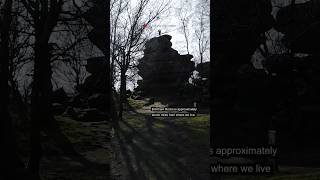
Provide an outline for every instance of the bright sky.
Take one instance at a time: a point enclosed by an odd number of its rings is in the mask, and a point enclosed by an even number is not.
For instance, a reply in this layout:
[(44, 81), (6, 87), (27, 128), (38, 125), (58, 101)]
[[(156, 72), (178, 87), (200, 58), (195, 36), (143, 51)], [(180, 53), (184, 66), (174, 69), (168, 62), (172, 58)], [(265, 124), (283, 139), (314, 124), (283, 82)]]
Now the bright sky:
[[(169, 6), (169, 10), (163, 14), (157, 17), (156, 20), (147, 25), (145, 30), (150, 32), (151, 31), (153, 32), (150, 38), (159, 36), (158, 30), (161, 30), (161, 35), (168, 34), (172, 36), (171, 43), (172, 41), (172, 48), (176, 50), (181, 54), (187, 54), (186, 41), (183, 33), (181, 27), (181, 22), (179, 18), (179, 13), (182, 7), (185, 13), (190, 18), (187, 29), (188, 29), (189, 35), (188, 39), (189, 43), (189, 51), (195, 58), (191, 59), (197, 63), (199, 60), (196, 55), (198, 54), (196, 49), (198, 44), (194, 36), (195, 30), (194, 25), (195, 17), (193, 12), (196, 8), (196, 6), (199, 2), (199, 0), (173, 0), (175, 1), (167, 0), (162, 0), (164, 1), (168, 1), (170, 2)], [(209, 48), (211, 47), (208, 47), (208, 51), (204, 55), (204, 61), (210, 61), (209, 53), (210, 55)], [(131, 3), (131, 7), (135, 7), (139, 0), (129, 0)], [(132, 90), (135, 84), (129, 81), (126, 87)], [(153, 3), (157, 4), (163, 1), (161, 0), (150, 0), (152, 5), (148, 8), (152, 8)], [(210, 30), (208, 24), (207, 35), (209, 37)], [(209, 8), (209, 3), (208, 6)]]
[[(172, 36), (172, 40), (171, 41), (173, 44), (173, 48), (177, 50), (181, 53), (183, 53), (185, 51), (183, 47), (182, 48), (182, 44), (186, 43), (184, 37), (180, 30), (181, 24), (180, 26), (180, 22), (176, 14), (177, 12), (176, 8), (182, 7), (180, 1), (176, 0), (173, 4), (173, 2), (171, 2), (171, 8), (169, 11), (169, 15), (168, 15), (164, 17), (160, 16), (157, 20), (150, 25), (151, 26), (154, 28), (161, 30), (162, 34), (168, 34)], [(154, 36), (158, 36), (158, 32), (157, 30), (154, 34)]]
[[(170, 2), (170, 10), (164, 15), (158, 17), (155, 21), (150, 24), (147, 28), (154, 28), (155, 30), (152, 36), (155, 37), (159, 35), (157, 30), (161, 30), (161, 34), (168, 34), (172, 36), (171, 42), (173, 43), (172, 48), (176, 49), (180, 54), (187, 54), (186, 43), (181, 27), (181, 22), (178, 15), (179, 10), (182, 7), (191, 9), (187, 11), (191, 19), (190, 20), (188, 25), (189, 35), (188, 40), (189, 38), (189, 48), (190, 54), (196, 56), (196, 52), (195, 48), (197, 48), (197, 43), (194, 38), (194, 33), (195, 29), (192, 28), (192, 24), (195, 19), (193, 12), (196, 6), (199, 1), (195, 0), (175, 0)], [(207, 60), (209, 60), (209, 49), (206, 53), (205, 58)], [(209, 38), (210, 30), (208, 29), (207, 34)], [(138, 0), (132, 0), (132, 3), (136, 3)]]

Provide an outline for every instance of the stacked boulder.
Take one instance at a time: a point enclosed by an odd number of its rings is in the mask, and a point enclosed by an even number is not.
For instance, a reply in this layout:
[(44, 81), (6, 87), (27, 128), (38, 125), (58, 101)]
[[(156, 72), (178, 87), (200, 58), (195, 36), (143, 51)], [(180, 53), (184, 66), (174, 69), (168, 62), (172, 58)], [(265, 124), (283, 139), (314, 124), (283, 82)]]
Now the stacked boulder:
[(198, 100), (200, 104), (200, 106), (205, 107), (209, 107), (210, 103), (210, 62), (204, 62), (202, 63), (201, 63), (196, 66), (196, 70), (199, 74), (199, 78), (194, 80), (194, 83), (197, 87), (198, 96)]
[[(320, 97), (319, 93), (320, 87), (320, 64), (319, 60), (320, 56), (320, 48), (318, 44), (320, 40), (320, 0), (306, 1), (305, 3), (293, 4), (280, 8), (276, 16), (276, 20), (275, 29), (284, 34), (284, 38), (282, 40), (287, 48), (290, 49), (291, 53), (276, 57), (277, 63), (281, 62), (281, 66), (276, 64), (274, 59), (269, 58), (268, 63), (276, 67), (286, 67), (290, 69), (283, 72), (292, 72), (287, 77), (292, 78), (282, 78), (291, 80), (291, 86), (283, 92), (293, 92), (294, 95), (292, 99), (295, 108), (294, 112), (295, 116), (286, 119), (281, 121), (277, 124), (282, 134), (279, 138), (280, 143), (282, 143), (283, 147), (296, 147), (296, 144), (304, 148), (314, 149), (320, 146), (319, 142), (312, 138), (319, 136), (319, 123)], [(292, 56), (292, 54), (296, 54), (296, 56)], [(278, 73), (280, 78), (281, 73)], [(281, 84), (284, 84), (282, 79)], [(294, 141), (289, 140), (294, 139)]]
[(90, 73), (90, 74), (85, 80), (82, 88), (83, 92), (84, 93), (90, 96), (91, 95), (97, 93), (101, 93), (105, 94), (107, 91), (107, 80), (106, 82), (107, 76), (107, 63), (105, 59), (105, 57), (98, 57), (94, 58), (91, 58), (87, 60), (86, 71)]
[(320, 31), (320, 0), (314, 0), (303, 3), (297, 4), (293, 4), (280, 8), (276, 16), (276, 20), (275, 29), (285, 35), (283, 41), (288, 48), (294, 52), (298, 53), (315, 54), (319, 55), (319, 46), (317, 45), (320, 40), (319, 29)]
[[(214, 49), (212, 71), (212, 89), (211, 94), (213, 97), (212, 108), (212, 112), (215, 116), (215, 124), (211, 140), (211, 144), (218, 146), (253, 145), (267, 144), (267, 136), (265, 135), (267, 131), (269, 117), (265, 115), (267, 110), (262, 99), (259, 104), (251, 103), (247, 105), (249, 110), (245, 112), (238, 109), (238, 104), (243, 103), (241, 98), (244, 97), (242, 93), (253, 92), (257, 86), (262, 86), (256, 84), (257, 81), (253, 78), (239, 78), (239, 69), (249, 69), (249, 72), (253, 71), (251, 60), (253, 54), (261, 44), (265, 43), (265, 39), (262, 35), (273, 27), (274, 23), (274, 19), (272, 15), (272, 4), (270, 0), (223, 0), (215, 3), (214, 27), (216, 27), (214, 33)], [(256, 94), (249, 97), (252, 99), (257, 99), (264, 98), (264, 95)], [(249, 91), (243, 91), (245, 87)]]
[(190, 54), (184, 55), (180, 55), (177, 51), (172, 48), (171, 37), (170, 35), (164, 35), (157, 37), (153, 38), (146, 42), (144, 52), (144, 56), (141, 60), (140, 58), (138, 67), (139, 71), (138, 73), (142, 78), (142, 80), (139, 80), (137, 90), (145, 97), (152, 97), (159, 100), (162, 99), (168, 99), (175, 100), (184, 93), (185, 88), (189, 85), (188, 81), (192, 74), (195, 69), (194, 63), (190, 60), (194, 57)]
[(79, 94), (73, 97), (68, 101), (66, 110), (65, 110), (64, 114), (68, 115), (79, 121), (103, 121), (108, 119), (109, 112), (110, 108), (109, 103), (110, 102), (109, 95), (110, 94), (109, 89), (110, 78), (109, 74), (110, 70), (108, 59), (107, 48), (108, 50), (108, 39), (107, 32), (108, 34), (107, 21), (108, 17), (107, 16), (106, 5), (105, 1), (101, 0), (91, 0), (92, 7), (87, 10), (83, 15), (83, 17), (92, 27), (92, 29), (88, 35), (88, 37), (92, 43), (101, 51), (103, 55), (99, 57), (94, 57), (87, 59), (86, 71), (91, 74), (85, 79), (85, 83), (78, 87)]

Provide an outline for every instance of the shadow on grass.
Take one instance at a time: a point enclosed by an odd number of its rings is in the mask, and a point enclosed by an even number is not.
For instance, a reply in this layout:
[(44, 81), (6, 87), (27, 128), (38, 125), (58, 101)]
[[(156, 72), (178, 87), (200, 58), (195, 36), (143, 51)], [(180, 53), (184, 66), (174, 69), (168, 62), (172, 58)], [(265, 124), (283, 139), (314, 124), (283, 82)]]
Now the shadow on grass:
[[(130, 177), (126, 179), (153, 180), (151, 179), (160, 180), (197, 180), (208, 179), (197, 173), (198, 169), (191, 168), (188, 161), (197, 159), (194, 163), (198, 163), (191, 166), (199, 166), (199, 168), (203, 168), (209, 167), (209, 163), (201, 166), (201, 158), (205, 158), (208, 159), (207, 155), (200, 152), (207, 152), (207, 149), (201, 150), (197, 147), (191, 147), (190, 149), (186, 149), (185, 142), (181, 138), (179, 133), (190, 131), (187, 127), (182, 127), (172, 122), (157, 119), (145, 114), (139, 113), (132, 108), (129, 108), (137, 123), (138, 121), (138, 127), (131, 123), (128, 119), (124, 118), (124, 121), (114, 122), (115, 137), (119, 144), (122, 156)], [(157, 125), (162, 127), (160, 128), (155, 126)]]

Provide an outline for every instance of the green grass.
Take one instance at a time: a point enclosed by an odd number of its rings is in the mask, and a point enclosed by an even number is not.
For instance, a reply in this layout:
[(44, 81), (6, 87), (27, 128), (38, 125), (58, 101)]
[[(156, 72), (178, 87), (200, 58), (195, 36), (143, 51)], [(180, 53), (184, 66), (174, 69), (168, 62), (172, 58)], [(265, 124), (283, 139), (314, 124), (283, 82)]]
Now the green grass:
[(210, 115), (206, 114), (202, 114), (195, 117), (187, 118), (177, 118), (177, 124), (180, 124), (186, 127), (188, 135), (191, 141), (194, 141), (193, 144), (207, 144), (209, 140), (210, 120)]
[(95, 136), (96, 134), (91, 129), (80, 124), (80, 122), (74, 120), (68, 117), (60, 116), (56, 116), (56, 118), (59, 124), (62, 131), (69, 139), (72, 143), (87, 142), (91, 142)]
[[(201, 141), (201, 143), (207, 143), (209, 135), (210, 123), (210, 116), (207, 114), (202, 114), (204, 115), (199, 115), (195, 117), (179, 117), (174, 120), (176, 125), (183, 126), (187, 131), (189, 139), (193, 139), (197, 141)], [(133, 127), (139, 129), (146, 128), (145, 117), (140, 115), (124, 114), (125, 120), (128, 123)], [(159, 121), (155, 121), (152, 123), (154, 129), (163, 129), (166, 127), (165, 123), (160, 120)]]
[(145, 127), (144, 118), (143, 116), (135, 115), (124, 114), (124, 121), (125, 121), (130, 124), (133, 128), (143, 128)]
[[(183, 142), (177, 146), (170, 146), (170, 153), (179, 152), (185, 152), (187, 159), (190, 164), (194, 164), (194, 168), (203, 169), (207, 168), (207, 164), (205, 163), (208, 159), (209, 153), (209, 145), (210, 119), (210, 115), (206, 114), (199, 114), (195, 117), (179, 117), (175, 118), (172, 122), (178, 126), (183, 128), (183, 130), (188, 140)], [(320, 169), (308, 168), (304, 168), (298, 171), (290, 166), (288, 170), (281, 170), (280, 166), (280, 172), (276, 173), (272, 176), (244, 176), (226, 176), (222, 179), (231, 180), (320, 180)], [(133, 114), (125, 113), (125, 121), (129, 123), (133, 127), (137, 130), (143, 132), (146, 127), (145, 116), (137, 114)], [(159, 135), (171, 134), (173, 132), (168, 132), (167, 124), (165, 122), (165, 118), (159, 118), (159, 120), (154, 121), (152, 127), (157, 132), (165, 132)], [(182, 151), (179, 151), (179, 147), (183, 149)], [(200, 155), (195, 155), (193, 154), (202, 154)], [(177, 147), (177, 150), (173, 149)], [(156, 141), (157, 139), (153, 140)]]
[(206, 114), (201, 114), (194, 117), (188, 118), (184, 118), (183, 120), (187, 126), (189, 126), (193, 128), (200, 129), (206, 129), (210, 127), (210, 115)]
[(135, 99), (129, 98), (127, 99), (129, 106), (130, 106), (135, 109), (139, 109), (143, 108), (144, 104), (143, 101), (133, 100)]
[(204, 148), (204, 151), (206, 151), (208, 147), (209, 150), (209, 141), (210, 121), (210, 116), (206, 114), (204, 115), (199, 115), (195, 117), (189, 118), (183, 118), (182, 121), (184, 124), (186, 128), (186, 133), (190, 142), (188, 142), (194, 146), (191, 147), (198, 148)]

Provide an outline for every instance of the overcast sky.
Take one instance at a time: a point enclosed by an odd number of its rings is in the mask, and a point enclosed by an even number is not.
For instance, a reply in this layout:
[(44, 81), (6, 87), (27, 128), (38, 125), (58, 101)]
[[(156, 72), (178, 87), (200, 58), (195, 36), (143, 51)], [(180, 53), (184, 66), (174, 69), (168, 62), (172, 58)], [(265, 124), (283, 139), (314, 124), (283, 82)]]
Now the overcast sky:
[[(196, 17), (194, 11), (196, 10), (196, 6), (199, 2), (199, 0), (175, 0), (170, 2), (169, 6), (170, 6), (169, 10), (164, 15), (160, 15), (156, 20), (148, 25), (146, 29), (148, 32), (148, 29), (157, 29), (153, 32), (152, 37), (159, 37), (158, 30), (161, 30), (161, 34), (168, 34), (172, 36), (172, 47), (177, 50), (181, 54), (187, 54), (186, 43), (181, 27), (181, 22), (179, 19), (179, 11), (183, 8), (187, 11), (187, 15), (191, 18), (188, 24), (189, 37), (189, 41), (190, 45), (189, 46), (190, 54), (196, 56), (196, 52), (195, 48), (197, 48), (197, 43), (194, 38), (194, 33), (195, 29), (193, 28), (193, 24)], [(206, 61), (209, 61), (209, 49), (205, 55)], [(131, 0), (133, 7), (137, 2), (137, 0)], [(210, 31), (208, 28), (207, 34), (208, 38), (210, 35)], [(159, 0), (154, 0), (155, 2), (159, 2)], [(208, 3), (208, 8), (210, 5)]]
[[(179, 19), (177, 15), (179, 9), (182, 5), (181, 1), (184, 1), (182, 0), (178, 0), (174, 1), (171, 1), (171, 7), (169, 11), (169, 15), (164, 17), (159, 17), (155, 22), (149, 25), (161, 30), (162, 34), (168, 34), (172, 36), (172, 40), (171, 41), (173, 45), (171, 46), (175, 49), (179, 51), (178, 52), (183, 54), (187, 52), (184, 46), (186, 42), (182, 33), (180, 28), (181, 26)], [(192, 0), (191, 2), (190, 0), (190, 7), (194, 6), (196, 1)], [(154, 36), (158, 36), (157, 30), (154, 34)], [(190, 12), (192, 11), (190, 8)]]
[[(149, 13), (153, 14), (157, 8), (162, 7), (163, 3), (164, 4), (170, 3), (166, 7), (167, 10), (163, 12), (151, 22), (146, 24), (144, 31), (149, 39), (159, 36), (159, 30), (161, 31), (161, 35), (167, 34), (171, 36), (172, 48), (176, 50), (181, 54), (187, 54), (186, 41), (184, 36), (182, 27), (182, 23), (180, 19), (181, 15), (184, 17), (188, 17), (187, 29), (188, 35), (189, 49), (189, 53), (194, 56), (193, 60), (197, 65), (200, 60), (197, 49), (198, 47), (198, 43), (195, 38), (195, 30), (199, 29), (199, 19), (198, 21), (199, 16), (197, 16), (200, 8), (197, 8), (199, 2), (204, 2), (207, 0), (150, 0), (146, 8), (144, 9), (143, 14), (141, 19), (149, 20)], [(133, 12), (139, 6), (140, 0), (126, 0), (129, 4), (130, 9), (128, 12)], [(204, 23), (206, 27), (205, 35), (207, 38), (202, 39), (210, 40), (210, 31), (209, 16), (205, 16)], [(207, 50), (204, 54), (204, 61), (210, 61), (210, 47), (208, 44)], [(133, 71), (128, 71), (126, 75), (133, 76), (137, 76), (132, 78), (138, 80), (140, 77)], [(120, 18), (121, 19), (118, 23), (119, 27), (121, 27), (121, 22), (126, 22), (127, 13), (125, 10), (123, 14), (124, 19)], [(136, 84), (136, 81), (131, 82), (129, 81), (127, 85), (129, 89), (133, 89)], [(206, 10), (210, 8), (209, 0), (208, 1), (208, 5), (204, 6)], [(118, 81), (115, 86), (118, 87), (119, 85)], [(143, 26), (143, 20), (141, 23)], [(112, 15), (111, 20), (112, 22)]]

